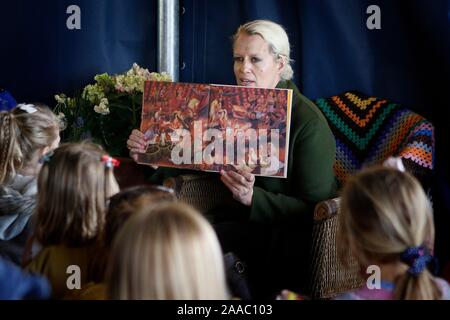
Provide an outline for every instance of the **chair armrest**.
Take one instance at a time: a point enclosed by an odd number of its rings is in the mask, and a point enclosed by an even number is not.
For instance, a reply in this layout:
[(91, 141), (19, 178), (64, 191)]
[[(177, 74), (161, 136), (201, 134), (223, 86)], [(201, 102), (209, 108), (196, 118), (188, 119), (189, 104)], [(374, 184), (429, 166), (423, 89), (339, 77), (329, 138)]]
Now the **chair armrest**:
[(340, 197), (330, 199), (319, 202), (316, 206), (314, 212), (314, 222), (318, 222), (326, 220), (336, 216), (340, 208)]

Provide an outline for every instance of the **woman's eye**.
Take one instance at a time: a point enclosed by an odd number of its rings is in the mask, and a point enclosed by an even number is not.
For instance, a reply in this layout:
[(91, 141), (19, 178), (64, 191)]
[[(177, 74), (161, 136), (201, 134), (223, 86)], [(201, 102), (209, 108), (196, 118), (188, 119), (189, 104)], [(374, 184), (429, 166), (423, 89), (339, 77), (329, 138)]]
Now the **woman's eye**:
[(258, 58), (254, 57), (251, 58), (252, 63), (256, 63), (262, 61)]
[(233, 57), (234, 62), (242, 62), (243, 60), (243, 58), (239, 57)]

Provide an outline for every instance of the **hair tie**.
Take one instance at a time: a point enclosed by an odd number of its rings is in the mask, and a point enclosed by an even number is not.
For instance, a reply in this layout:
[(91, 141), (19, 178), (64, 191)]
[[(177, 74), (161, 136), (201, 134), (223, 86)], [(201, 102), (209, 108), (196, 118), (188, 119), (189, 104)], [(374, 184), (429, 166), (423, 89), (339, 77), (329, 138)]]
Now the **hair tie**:
[(39, 159), (39, 163), (43, 164), (45, 163), (49, 163), (54, 153), (52, 152), (54, 151), (51, 151), (45, 154)]
[(103, 162), (107, 168), (118, 167), (120, 165), (120, 161), (108, 155), (103, 155), (101, 159), (101, 162)]
[(30, 104), (19, 104), (17, 107), (22, 110), (27, 112), (28, 113), (33, 113), (38, 111), (35, 106), (36, 105)]
[(429, 252), (429, 251), (424, 245), (416, 247), (410, 247), (405, 250), (401, 255), (401, 261), (405, 263), (411, 267), (408, 270), (409, 273), (414, 276), (417, 276), (422, 273), (430, 262), (433, 262), (434, 266), (436, 266), (435, 259)]

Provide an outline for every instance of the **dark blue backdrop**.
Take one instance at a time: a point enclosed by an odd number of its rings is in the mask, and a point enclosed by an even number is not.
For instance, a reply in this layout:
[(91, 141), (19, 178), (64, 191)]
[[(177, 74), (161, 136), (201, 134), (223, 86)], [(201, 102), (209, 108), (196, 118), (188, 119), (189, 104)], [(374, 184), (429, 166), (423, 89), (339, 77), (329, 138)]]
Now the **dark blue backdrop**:
[[(20, 101), (42, 101), (53, 104), (52, 98), (55, 93), (64, 92), (70, 93), (90, 82), (95, 74), (103, 72), (117, 73), (128, 69), (134, 61), (153, 69), (156, 65), (156, 17), (157, 1), (90, 0), (19, 0), (0, 3), (0, 85), (7, 89)], [(81, 10), (81, 30), (67, 30), (66, 20), (69, 16), (66, 12), (67, 7), (73, 4), (78, 5)]]
[[(230, 37), (238, 26), (248, 20), (259, 18), (273, 19), (285, 26), (292, 42), (295, 76), (295, 81), (307, 97), (314, 98), (332, 95), (351, 89), (393, 100), (409, 107), (433, 121), (437, 128), (437, 151), (440, 169), (448, 173), (448, 158), (444, 158), (445, 140), (450, 134), (447, 124), (449, 104), (447, 96), (450, 88), (450, 0), (298, 0), (246, 0), (180, 0), (186, 11), (181, 17), (181, 61), (185, 66), (180, 75), (181, 81), (198, 82), (233, 83)], [(70, 93), (83, 87), (96, 73), (107, 72), (113, 73), (125, 71), (134, 61), (152, 70), (156, 70), (156, 0), (48, 0), (44, 1), (21, 0), (0, 3), (0, 85), (11, 91), (18, 101), (43, 101), (53, 105), (52, 95), (59, 92)], [(81, 7), (81, 30), (71, 31), (66, 28), (66, 9), (71, 3)], [(374, 3), (381, 8), (381, 30), (368, 30), (366, 26), (366, 8)]]

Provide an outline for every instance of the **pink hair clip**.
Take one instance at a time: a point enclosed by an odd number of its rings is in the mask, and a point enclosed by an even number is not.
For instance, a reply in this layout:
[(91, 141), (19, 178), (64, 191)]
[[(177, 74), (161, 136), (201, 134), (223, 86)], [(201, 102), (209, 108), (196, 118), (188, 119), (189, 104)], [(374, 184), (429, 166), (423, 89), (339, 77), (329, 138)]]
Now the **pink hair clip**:
[(120, 165), (120, 161), (108, 155), (103, 155), (101, 159), (101, 160), (105, 165), (107, 168), (118, 167)]

